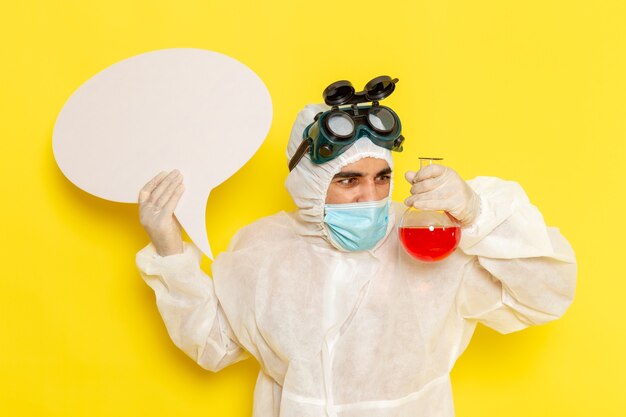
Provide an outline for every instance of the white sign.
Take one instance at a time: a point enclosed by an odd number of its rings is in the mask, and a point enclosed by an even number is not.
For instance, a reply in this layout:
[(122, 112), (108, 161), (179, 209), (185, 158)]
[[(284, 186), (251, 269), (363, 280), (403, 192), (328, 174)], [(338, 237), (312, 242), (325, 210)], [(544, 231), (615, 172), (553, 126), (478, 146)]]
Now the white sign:
[(206, 203), (211, 190), (231, 176), (254, 155), (269, 131), (272, 117), (271, 97), (261, 79), (246, 66), (230, 57), (214, 52), (196, 49), (166, 49), (142, 54), (122, 61), (102, 71), (83, 84), (69, 99), (61, 111), (54, 128), (53, 139), (54, 156), (63, 174), (78, 187), (96, 196), (117, 202), (136, 203), (139, 191), (146, 182), (161, 171), (179, 169), (184, 177), (185, 191), (176, 211), (176, 216), (192, 240), (207, 256), (212, 257), (205, 224)]

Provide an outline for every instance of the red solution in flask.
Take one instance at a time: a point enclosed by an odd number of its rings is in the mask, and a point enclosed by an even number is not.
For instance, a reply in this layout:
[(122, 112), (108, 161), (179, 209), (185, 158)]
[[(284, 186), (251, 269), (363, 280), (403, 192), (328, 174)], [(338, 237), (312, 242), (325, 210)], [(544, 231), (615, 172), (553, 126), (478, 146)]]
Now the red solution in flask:
[(429, 226), (425, 227), (399, 227), (399, 238), (407, 252), (412, 256), (421, 261), (430, 262), (438, 261), (447, 257), (454, 251), (460, 241), (461, 233), (460, 227), (442, 227)]

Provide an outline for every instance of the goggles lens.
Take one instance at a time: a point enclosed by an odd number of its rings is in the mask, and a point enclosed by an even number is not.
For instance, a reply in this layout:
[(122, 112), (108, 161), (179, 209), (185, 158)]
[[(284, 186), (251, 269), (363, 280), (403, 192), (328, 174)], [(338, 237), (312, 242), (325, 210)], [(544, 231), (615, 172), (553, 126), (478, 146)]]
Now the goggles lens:
[(330, 133), (340, 138), (348, 138), (353, 135), (355, 126), (354, 122), (350, 116), (343, 112), (335, 112), (330, 115), (327, 119), (326, 123)]
[(375, 130), (382, 133), (386, 133), (390, 132), (394, 129), (395, 125), (395, 119), (389, 110), (382, 108), (373, 108), (369, 111), (368, 118), (368, 122), (371, 127)]

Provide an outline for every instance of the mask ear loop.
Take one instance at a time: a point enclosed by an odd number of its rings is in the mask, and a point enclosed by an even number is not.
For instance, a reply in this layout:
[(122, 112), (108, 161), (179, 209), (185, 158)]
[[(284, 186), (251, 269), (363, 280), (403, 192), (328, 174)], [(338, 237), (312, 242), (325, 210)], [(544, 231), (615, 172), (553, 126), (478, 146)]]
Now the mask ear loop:
[(302, 141), (294, 155), (291, 159), (288, 166), (290, 172), (295, 168), (307, 151), (308, 152), (312, 145), (312, 138), (308, 138)]

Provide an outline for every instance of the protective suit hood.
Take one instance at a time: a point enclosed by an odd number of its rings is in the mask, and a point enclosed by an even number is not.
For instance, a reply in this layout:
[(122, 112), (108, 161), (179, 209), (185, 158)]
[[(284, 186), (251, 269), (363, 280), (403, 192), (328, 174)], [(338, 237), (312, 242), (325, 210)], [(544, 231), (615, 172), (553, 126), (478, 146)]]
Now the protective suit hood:
[[(366, 157), (384, 159), (393, 170), (393, 163), (391, 151), (376, 145), (367, 138), (361, 138), (342, 154), (330, 161), (319, 165), (313, 163), (307, 153), (292, 171), (287, 176), (285, 185), (299, 210), (296, 215), (298, 233), (305, 236), (317, 236), (322, 237), (330, 244), (343, 252), (343, 249), (333, 244), (328, 235), (328, 231), (323, 221), (325, 201), (328, 188), (333, 177), (345, 166)], [(306, 126), (313, 122), (314, 117), (317, 113), (329, 110), (328, 106), (321, 104), (309, 104), (299, 112), (292, 128), (287, 150), (287, 160), (291, 160), (302, 140), (302, 135)], [(386, 237), (393, 228), (394, 220), (392, 213), (390, 213)], [(393, 188), (393, 180), (390, 185), (389, 197)]]

